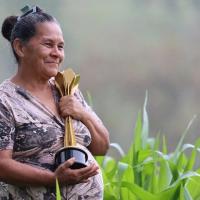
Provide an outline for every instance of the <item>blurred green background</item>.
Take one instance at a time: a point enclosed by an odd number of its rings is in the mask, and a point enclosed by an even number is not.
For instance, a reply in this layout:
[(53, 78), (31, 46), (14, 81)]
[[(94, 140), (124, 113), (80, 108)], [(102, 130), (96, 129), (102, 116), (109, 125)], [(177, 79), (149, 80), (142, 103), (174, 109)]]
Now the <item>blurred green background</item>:
[[(199, 115), (200, 109), (200, 16), (200, 0), (144, 0), (59, 0), (55, 1), (39, 0), (35, 1), (31, 0), (5, 0), (1, 1), (0, 12), (0, 22), (2, 23), (5, 17), (12, 15), (20, 15), (20, 9), (26, 4), (39, 6), (57, 18), (62, 27), (66, 44), (65, 49), (66, 56), (62, 68), (71, 67), (81, 75), (81, 82), (80, 87), (86, 98), (86, 90), (91, 93), (95, 110), (102, 119), (104, 123), (110, 131), (111, 141), (119, 143), (126, 151), (132, 141), (133, 130), (138, 111), (141, 109), (145, 96), (145, 91), (148, 90), (148, 110), (150, 121), (150, 130), (152, 137), (159, 132), (166, 135), (170, 148), (174, 148), (181, 134), (194, 114)], [(1, 36), (0, 41), (1, 46), (0, 51), (0, 82), (12, 75), (16, 70), (16, 66), (10, 46), (6, 40)], [(192, 143), (200, 134), (200, 121), (199, 116), (191, 128), (187, 141)]]

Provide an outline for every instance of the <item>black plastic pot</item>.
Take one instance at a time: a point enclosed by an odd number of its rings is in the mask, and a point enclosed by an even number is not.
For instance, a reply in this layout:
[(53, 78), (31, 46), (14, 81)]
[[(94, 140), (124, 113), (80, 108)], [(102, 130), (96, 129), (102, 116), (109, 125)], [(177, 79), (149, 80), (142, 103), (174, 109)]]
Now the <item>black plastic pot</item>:
[(86, 163), (88, 159), (88, 156), (86, 152), (79, 148), (75, 147), (67, 147), (60, 149), (55, 155), (55, 168), (56, 168), (61, 164), (65, 162), (67, 160), (73, 157), (75, 158), (75, 163), (69, 168), (74, 169), (78, 169), (83, 168), (87, 166)]

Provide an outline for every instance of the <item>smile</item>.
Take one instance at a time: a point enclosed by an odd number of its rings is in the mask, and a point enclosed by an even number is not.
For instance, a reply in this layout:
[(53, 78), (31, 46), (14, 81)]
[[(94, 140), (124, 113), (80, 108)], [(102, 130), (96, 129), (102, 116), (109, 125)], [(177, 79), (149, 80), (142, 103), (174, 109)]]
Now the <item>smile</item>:
[(60, 64), (57, 62), (45, 62), (48, 64)]

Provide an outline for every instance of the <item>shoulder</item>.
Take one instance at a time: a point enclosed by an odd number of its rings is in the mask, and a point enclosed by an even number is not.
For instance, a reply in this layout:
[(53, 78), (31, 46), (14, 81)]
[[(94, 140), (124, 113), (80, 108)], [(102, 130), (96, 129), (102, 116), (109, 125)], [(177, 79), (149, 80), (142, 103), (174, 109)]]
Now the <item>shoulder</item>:
[(74, 92), (74, 96), (80, 101), (83, 106), (88, 107), (87, 102), (86, 102), (82, 93), (78, 87)]
[(84, 99), (83, 95), (79, 88), (78, 88), (74, 91), (74, 95), (80, 98), (80, 99)]
[(0, 102), (1, 106), (5, 106), (7, 108), (12, 110), (13, 105), (18, 104), (20, 100), (20, 96), (18, 92), (18, 90), (21, 88), (18, 88), (15, 84), (10, 81), (10, 79), (7, 79), (1, 83), (0, 86)]
[(11, 100), (12, 102), (12, 96), (13, 90), (11, 86), (10, 88), (9, 82), (6, 80), (0, 84), (0, 115), (1, 119), (0, 121), (1, 123), (6, 121), (5, 119), (11, 120), (12, 118), (11, 114), (12, 112), (12, 108), (11, 104), (12, 106)]
[(3, 81), (0, 85), (0, 95), (1, 93), (0, 98), (1, 96), (1, 95), (5, 94), (6, 96), (6, 94), (11, 96), (15, 91), (15, 87), (14, 84), (9, 80), (11, 79), (7, 79)]
[(10, 83), (9, 79), (7, 79), (0, 84), (0, 101), (2, 102), (9, 98), (9, 96), (12, 96), (14, 91), (14, 89)]

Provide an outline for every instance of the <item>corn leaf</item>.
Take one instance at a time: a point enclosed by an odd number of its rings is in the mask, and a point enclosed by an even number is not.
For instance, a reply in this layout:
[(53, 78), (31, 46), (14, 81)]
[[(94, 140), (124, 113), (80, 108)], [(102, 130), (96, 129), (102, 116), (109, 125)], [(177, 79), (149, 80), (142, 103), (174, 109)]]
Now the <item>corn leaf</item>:
[(134, 134), (134, 142), (132, 148), (134, 148), (134, 151), (137, 152), (142, 149), (142, 134), (141, 136), (142, 132), (142, 125), (141, 112), (139, 112), (138, 115), (135, 127)]
[(190, 128), (196, 118), (196, 115), (194, 116), (193, 117), (189, 122), (185, 130), (182, 135), (176, 148), (173, 156), (174, 161), (176, 161), (180, 152), (182, 144), (183, 144), (183, 141), (185, 137), (189, 131)]
[(147, 145), (148, 136), (149, 130), (149, 123), (148, 116), (146, 108), (147, 106), (148, 96), (148, 92), (146, 91), (145, 99), (143, 107), (143, 117), (142, 132), (142, 148), (145, 149)]
[(57, 178), (56, 179), (56, 200), (61, 200), (61, 196), (59, 184)]
[[(136, 195), (136, 197), (137, 197), (141, 200), (158, 200), (154, 195), (146, 191), (142, 188), (140, 187), (136, 184), (132, 184), (125, 181), (122, 181), (121, 183), (121, 187), (124, 187), (131, 191), (132, 193)], [(116, 184), (118, 183), (114, 183), (112, 184)]]
[(169, 164), (166, 160), (163, 159), (160, 163), (159, 181), (158, 185), (159, 191), (160, 192), (168, 188), (172, 180), (172, 173), (170, 169)]
[(165, 154), (167, 154), (168, 151), (166, 142), (166, 138), (163, 134), (162, 148), (162, 152)]

